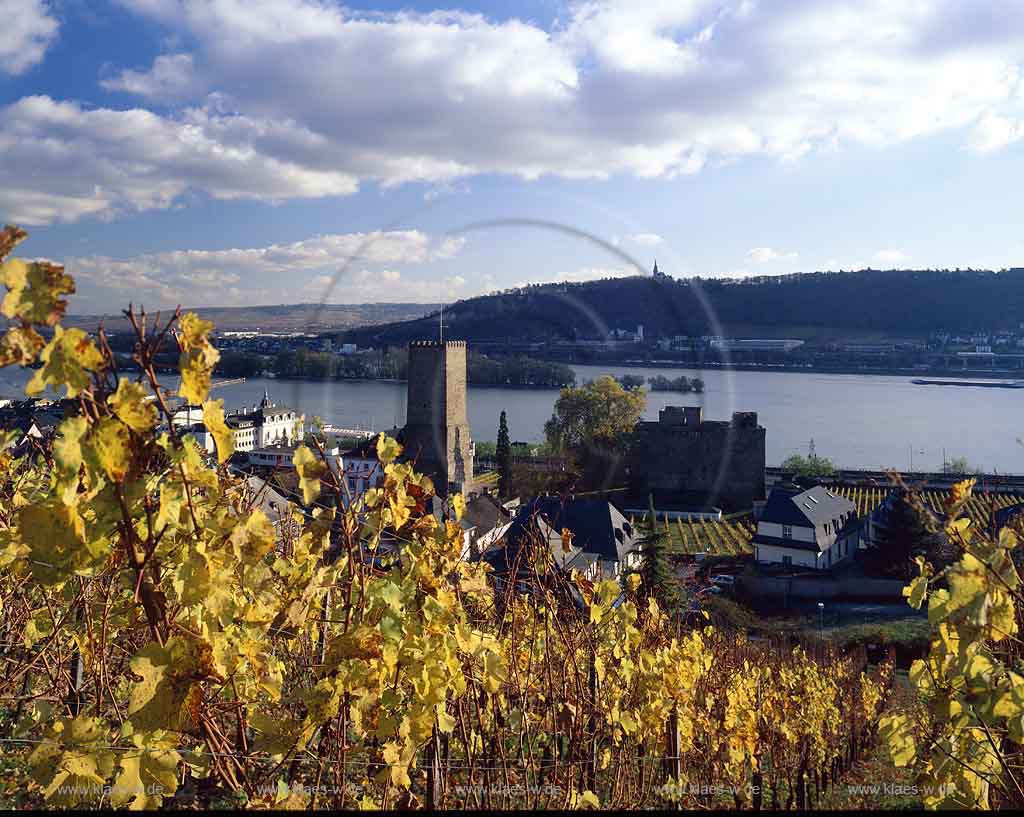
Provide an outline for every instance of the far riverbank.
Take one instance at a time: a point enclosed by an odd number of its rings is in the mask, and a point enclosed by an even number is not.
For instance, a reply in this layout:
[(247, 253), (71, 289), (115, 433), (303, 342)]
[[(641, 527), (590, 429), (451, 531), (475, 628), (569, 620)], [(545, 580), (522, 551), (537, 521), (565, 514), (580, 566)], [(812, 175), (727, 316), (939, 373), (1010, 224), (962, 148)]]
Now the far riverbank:
[(788, 364), (728, 363), (704, 361), (692, 362), (667, 359), (654, 359), (648, 360), (633, 358), (579, 361), (567, 361), (554, 357), (537, 356), (540, 359), (565, 363), (573, 367), (629, 367), (697, 371), (733, 371), (737, 372), (834, 374), (868, 376), (913, 377), (930, 377), (960, 379), (1024, 380), (1024, 369), (986, 369), (895, 367), (843, 366), (812, 364)]

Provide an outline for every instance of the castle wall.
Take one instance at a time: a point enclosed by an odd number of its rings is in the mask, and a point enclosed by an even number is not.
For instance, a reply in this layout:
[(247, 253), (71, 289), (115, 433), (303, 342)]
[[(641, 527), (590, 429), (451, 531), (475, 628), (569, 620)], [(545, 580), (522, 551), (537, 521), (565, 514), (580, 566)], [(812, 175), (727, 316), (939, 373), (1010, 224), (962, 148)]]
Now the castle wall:
[(632, 492), (639, 495), (654, 494), (667, 502), (681, 497), (734, 510), (751, 508), (753, 501), (765, 499), (765, 429), (757, 425), (756, 413), (738, 411), (731, 422), (703, 421), (700, 409), (668, 407), (661, 414), (658, 422), (638, 423), (629, 457), (630, 476)]

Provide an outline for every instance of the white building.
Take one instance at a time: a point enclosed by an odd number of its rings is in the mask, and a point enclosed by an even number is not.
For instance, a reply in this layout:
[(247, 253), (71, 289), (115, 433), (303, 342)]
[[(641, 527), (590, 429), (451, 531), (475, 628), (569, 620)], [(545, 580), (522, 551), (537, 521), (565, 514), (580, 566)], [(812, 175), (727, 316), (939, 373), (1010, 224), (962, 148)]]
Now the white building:
[(201, 406), (195, 406), (186, 404), (175, 410), (172, 415), (172, 421), (175, 428), (195, 426), (193, 425), (203, 422), (203, 411)]
[(184, 432), (192, 436), (196, 441), (201, 449), (210, 454), (214, 454), (216, 449), (214, 437), (204, 424), (200, 423), (195, 423)]
[(266, 391), (263, 400), (250, 411), (243, 411), (230, 414), (225, 418), (226, 424), (233, 430), (235, 437), (235, 450), (244, 452), (263, 447), (278, 445), (292, 445), (303, 437), (305, 416), (292, 409), (284, 406), (279, 406), (270, 400), (269, 395)]
[(384, 479), (384, 470), (377, 456), (377, 436), (368, 439), (355, 448), (345, 452), (342, 458), (342, 471), (344, 480), (343, 491), (343, 501), (346, 506), (357, 501), (369, 488), (382, 486)]
[[(297, 446), (288, 444), (270, 446), (261, 446), (248, 451), (248, 465), (280, 470), (294, 469), (293, 459)], [(341, 454), (337, 447), (327, 447), (324, 451), (329, 467), (336, 473), (343, 467)]]
[(752, 541), (755, 548), (755, 558), (757, 562), (826, 570), (854, 554), (859, 544), (860, 525), (855, 506), (851, 501), (830, 491), (821, 485), (807, 490), (797, 488), (773, 487), (759, 518), (756, 533)]
[(709, 346), (714, 349), (727, 352), (742, 351), (776, 351), (789, 352), (804, 344), (804, 340), (792, 339), (741, 339), (716, 337), (709, 339)]
[[(290, 408), (274, 404), (266, 391), (263, 400), (249, 411), (239, 410), (225, 416), (225, 423), (233, 431), (235, 452), (248, 452), (257, 448), (279, 445), (292, 445), (303, 438), (305, 416)], [(203, 407), (185, 405), (176, 411), (172, 418), (176, 428), (187, 428), (201, 446), (211, 454), (215, 450), (212, 436), (203, 424)]]

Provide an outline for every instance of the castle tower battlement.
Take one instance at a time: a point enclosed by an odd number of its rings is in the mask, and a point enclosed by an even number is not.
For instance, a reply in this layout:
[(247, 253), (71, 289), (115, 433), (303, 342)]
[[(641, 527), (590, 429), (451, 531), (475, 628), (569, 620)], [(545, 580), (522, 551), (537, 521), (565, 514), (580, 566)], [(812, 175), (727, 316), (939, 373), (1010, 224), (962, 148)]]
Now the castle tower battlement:
[(442, 341), (417, 340), (415, 341), (411, 341), (409, 345), (410, 347), (430, 347), (441, 348), (442, 346), (447, 347), (466, 347), (467, 343), (466, 341), (451, 340), (452, 341)]
[(433, 477), (438, 495), (447, 495), (449, 490), (466, 490), (473, 482), (473, 449), (467, 410), (467, 347), (465, 341), (413, 341), (408, 346), (408, 385), (405, 436), (405, 452), (408, 457), (417, 461), (417, 469)]

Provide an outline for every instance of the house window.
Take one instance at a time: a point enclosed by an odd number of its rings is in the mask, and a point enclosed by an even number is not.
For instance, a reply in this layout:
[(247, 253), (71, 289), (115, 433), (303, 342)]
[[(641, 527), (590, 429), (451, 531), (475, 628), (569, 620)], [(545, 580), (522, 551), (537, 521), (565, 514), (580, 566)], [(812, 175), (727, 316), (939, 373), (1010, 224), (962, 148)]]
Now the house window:
[(622, 529), (615, 529), (615, 538), (621, 545), (624, 541), (624, 534)]
[(782, 558), (782, 564), (785, 566), (792, 566), (792, 557), (785, 554)]
[(791, 539), (793, 535), (791, 525), (782, 525), (782, 534), (783, 538)]

